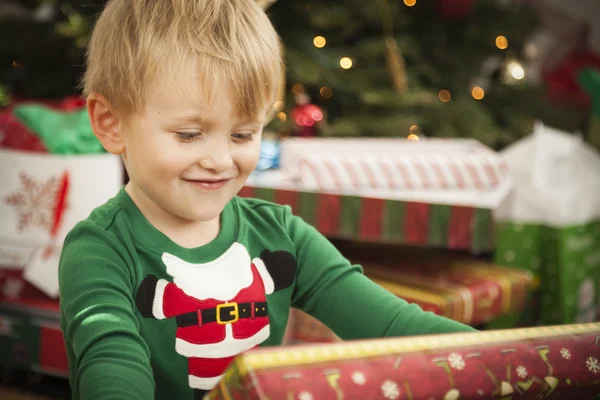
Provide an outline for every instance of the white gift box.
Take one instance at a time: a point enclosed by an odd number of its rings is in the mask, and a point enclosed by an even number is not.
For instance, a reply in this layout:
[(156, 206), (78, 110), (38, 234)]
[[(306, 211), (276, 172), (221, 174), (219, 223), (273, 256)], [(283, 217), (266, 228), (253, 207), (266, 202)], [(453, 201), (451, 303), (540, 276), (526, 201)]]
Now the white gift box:
[(400, 138), (292, 138), (281, 141), (281, 169), (272, 171), (262, 171), (251, 176), (249, 185), (314, 192), (323, 192), (376, 198), (489, 208), (496, 208), (509, 192), (512, 186), (511, 175), (503, 159), (498, 153), (471, 139), (427, 139), (416, 142)]
[(123, 183), (123, 169), (120, 157), (108, 154), (64, 156), (0, 149), (0, 232), (0, 268), (13, 268), (24, 269), (23, 275), (25, 279), (50, 296), (54, 297), (58, 296), (58, 261), (63, 241), (70, 230), (79, 222), (87, 218), (92, 210), (101, 205), (116, 194)]

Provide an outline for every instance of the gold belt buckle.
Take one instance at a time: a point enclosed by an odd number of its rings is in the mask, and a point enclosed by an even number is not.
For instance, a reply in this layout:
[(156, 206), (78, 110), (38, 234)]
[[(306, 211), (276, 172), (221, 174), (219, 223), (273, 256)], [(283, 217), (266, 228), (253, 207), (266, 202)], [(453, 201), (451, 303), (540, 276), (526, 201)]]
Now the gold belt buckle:
[[(231, 324), (237, 322), (239, 319), (239, 310), (237, 301), (230, 303), (224, 303), (216, 305), (216, 318), (218, 324)], [(232, 319), (223, 321), (221, 318), (221, 309), (225, 308), (233, 308), (228, 314), (234, 318)]]

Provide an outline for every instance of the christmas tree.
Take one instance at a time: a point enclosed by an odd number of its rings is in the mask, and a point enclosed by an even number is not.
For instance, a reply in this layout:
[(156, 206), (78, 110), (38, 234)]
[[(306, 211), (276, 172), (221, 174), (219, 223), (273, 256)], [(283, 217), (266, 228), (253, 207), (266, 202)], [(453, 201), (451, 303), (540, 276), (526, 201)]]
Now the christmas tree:
[[(579, 128), (585, 117), (581, 110), (548, 102), (543, 87), (528, 84), (522, 61), (527, 55), (525, 44), (535, 24), (535, 18), (526, 8), (517, 6), (511, 0), (377, 0), (372, 2), (361, 0), (261, 0), (282, 38), (286, 64), (286, 99), (276, 104), (279, 114), (269, 128), (284, 131), (290, 130), (295, 121), (292, 117), (296, 99), (308, 95), (326, 115), (319, 134), (330, 136), (380, 136), (405, 137), (410, 134), (440, 137), (471, 137), (496, 148), (500, 148), (529, 133), (534, 119), (541, 119), (547, 124), (571, 131)], [(10, 39), (0, 41), (0, 102), (8, 102), (8, 94), (18, 98), (59, 98), (75, 93), (83, 68), (85, 47), (92, 26), (105, 0), (9, 0), (0, 5), (0, 36)]]
[(536, 18), (527, 8), (515, 5), (512, 1), (433, 0), (375, 1), (350, 0), (310, 1), (286, 1), (280, 0), (269, 9), (269, 14), (279, 31), (285, 45), (289, 94), (286, 104), (293, 109), (294, 93), (308, 92), (314, 101), (325, 110), (327, 122), (321, 134), (337, 136), (382, 136), (405, 137), (411, 134), (441, 137), (471, 137), (496, 148), (501, 148), (530, 132), (534, 119), (541, 119), (547, 124), (571, 131), (579, 129), (583, 118), (581, 110), (562, 104), (554, 104), (547, 100), (544, 88), (527, 83), (523, 61), (527, 56), (527, 41), (536, 25)]

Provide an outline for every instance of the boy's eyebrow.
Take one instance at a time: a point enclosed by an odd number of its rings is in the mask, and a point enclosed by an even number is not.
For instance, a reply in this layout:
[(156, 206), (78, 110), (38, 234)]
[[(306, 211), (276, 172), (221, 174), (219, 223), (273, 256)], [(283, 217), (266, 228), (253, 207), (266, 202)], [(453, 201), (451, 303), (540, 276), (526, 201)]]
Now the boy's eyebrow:
[[(210, 126), (212, 124), (210, 120), (206, 120), (197, 114), (183, 114), (174, 116), (170, 119), (178, 123), (190, 123)], [(241, 118), (236, 121), (235, 127), (237, 128), (245, 126), (254, 125), (258, 126), (264, 124), (264, 119), (259, 117), (247, 117), (245, 118)]]
[(185, 114), (181, 115), (177, 115), (171, 118), (173, 120), (177, 122), (186, 122), (204, 124), (206, 121), (200, 116), (196, 114)]
[(250, 118), (246, 118), (240, 119), (238, 120), (235, 126), (237, 127), (253, 125), (260, 125), (264, 124), (264, 120), (260, 118), (256, 118), (248, 117)]

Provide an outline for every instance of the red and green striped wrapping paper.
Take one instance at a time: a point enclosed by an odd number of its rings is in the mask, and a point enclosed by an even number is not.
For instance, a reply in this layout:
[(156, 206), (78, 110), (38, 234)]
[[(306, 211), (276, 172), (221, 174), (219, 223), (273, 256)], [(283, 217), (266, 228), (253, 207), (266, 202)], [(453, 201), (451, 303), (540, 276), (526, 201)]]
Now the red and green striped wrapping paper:
[(493, 244), (493, 215), (490, 209), (453, 205), (432, 204), (324, 193), (297, 191), (293, 190), (245, 186), (238, 195), (242, 197), (252, 197), (291, 206), (293, 213), (301, 217), (308, 223), (314, 226), (326, 236), (330, 237), (382, 242), (415, 246), (432, 247), (460, 250), (466, 250), (476, 253), (491, 252)]
[(359, 400), (500, 399), (534, 399), (545, 398), (594, 399), (600, 391), (600, 323), (543, 327), (512, 330), (479, 332), (319, 344), (257, 349), (238, 356), (219, 384), (208, 396), (208, 400), (297, 400)]

